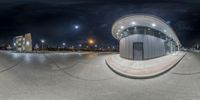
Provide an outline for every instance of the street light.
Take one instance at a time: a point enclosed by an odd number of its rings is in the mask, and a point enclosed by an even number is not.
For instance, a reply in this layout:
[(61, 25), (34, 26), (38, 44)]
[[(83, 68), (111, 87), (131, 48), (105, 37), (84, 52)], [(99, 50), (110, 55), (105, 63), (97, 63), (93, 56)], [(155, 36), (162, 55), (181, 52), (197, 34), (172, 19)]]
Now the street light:
[(115, 46), (111, 47), (114, 49), (115, 49)]
[(94, 39), (88, 39), (88, 43), (91, 45), (93, 45), (95, 43)]
[(79, 44), (78, 46), (79, 48), (79, 52), (81, 50), (82, 46), (82, 44)]
[(66, 44), (67, 43), (62, 43), (63, 47), (63, 50), (65, 48)]
[(41, 40), (42, 43), (46, 42), (44, 41), (46, 40)]
[(45, 42), (45, 40), (43, 39), (41, 40), (42, 46), (42, 51), (43, 49), (43, 45)]
[(79, 44), (80, 49), (82, 46), (82, 44)]
[(96, 44), (94, 46), (95, 48), (95, 52), (97, 49), (98, 45)]
[[(64, 51), (66, 44), (65, 42), (62, 43), (63, 47), (63, 51)], [(63, 53), (64, 55), (64, 52)]]
[(95, 44), (95, 48), (99, 47), (97, 46), (99, 45)]
[(16, 43), (13, 44), (15, 48), (16, 44)]

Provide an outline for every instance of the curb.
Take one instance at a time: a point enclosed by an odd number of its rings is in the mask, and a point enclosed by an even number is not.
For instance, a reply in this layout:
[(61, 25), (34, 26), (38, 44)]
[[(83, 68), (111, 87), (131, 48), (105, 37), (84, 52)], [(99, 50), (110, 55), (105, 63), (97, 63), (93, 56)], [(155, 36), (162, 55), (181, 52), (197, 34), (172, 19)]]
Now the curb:
[(105, 62), (106, 64), (112, 71), (121, 76), (133, 79), (148, 79), (157, 77), (162, 75), (174, 68), (185, 56), (187, 53), (185, 53), (176, 63), (171, 66), (166, 68), (166, 69), (159, 71), (161, 72), (156, 72), (151, 74), (141, 75), (131, 75), (127, 73), (125, 73), (121, 71), (119, 69), (113, 68), (112, 65), (111, 67), (107, 61), (107, 59), (105, 59)]

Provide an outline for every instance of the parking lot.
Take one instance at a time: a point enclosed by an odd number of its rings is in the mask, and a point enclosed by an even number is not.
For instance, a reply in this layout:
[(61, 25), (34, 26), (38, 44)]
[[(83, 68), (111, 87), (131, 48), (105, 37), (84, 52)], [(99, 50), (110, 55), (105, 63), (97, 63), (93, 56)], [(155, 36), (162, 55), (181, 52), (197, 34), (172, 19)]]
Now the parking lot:
[(161, 76), (149, 79), (132, 79), (123, 77), (113, 72), (105, 63), (105, 58), (113, 53), (80, 52), (52, 53), (42, 53), (38, 54), (34, 53), (24, 53), (4, 52), (0, 51), (0, 96), (1, 100), (199, 100), (200, 96), (200, 55), (197, 53), (187, 53), (183, 59), (178, 65), (168, 72)]

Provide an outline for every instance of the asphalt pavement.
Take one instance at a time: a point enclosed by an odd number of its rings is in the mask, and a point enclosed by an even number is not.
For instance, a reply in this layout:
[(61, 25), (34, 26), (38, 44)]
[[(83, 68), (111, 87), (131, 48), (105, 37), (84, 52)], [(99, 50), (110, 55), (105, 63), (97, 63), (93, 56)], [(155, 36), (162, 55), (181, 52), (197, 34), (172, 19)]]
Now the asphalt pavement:
[(113, 72), (109, 68), (105, 63), (105, 58), (113, 53), (103, 53), (85, 52), (49, 53), (40, 54), (32, 53), (22, 53), (4, 52), (0, 52), (0, 100), (200, 100), (200, 53), (187, 53), (180, 63), (171, 70), (165, 74), (158, 77), (153, 78), (149, 79), (136, 79), (126, 78), (118, 75)]

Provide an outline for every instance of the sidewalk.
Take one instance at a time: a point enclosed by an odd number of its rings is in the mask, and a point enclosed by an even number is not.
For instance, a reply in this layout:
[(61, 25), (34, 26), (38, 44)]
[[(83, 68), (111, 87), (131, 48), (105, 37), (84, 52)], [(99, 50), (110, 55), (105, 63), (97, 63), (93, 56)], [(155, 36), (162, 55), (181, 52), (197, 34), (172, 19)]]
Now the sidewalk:
[(183, 58), (186, 53), (184, 52), (179, 51), (179, 52), (161, 57), (153, 59), (140, 61), (137, 61), (125, 59), (119, 56), (119, 54), (109, 56), (106, 60), (107, 65), (115, 72), (119, 74), (127, 77), (136, 78), (148, 78), (157, 76), (163, 74), (165, 72), (166, 72), (172, 68)]

